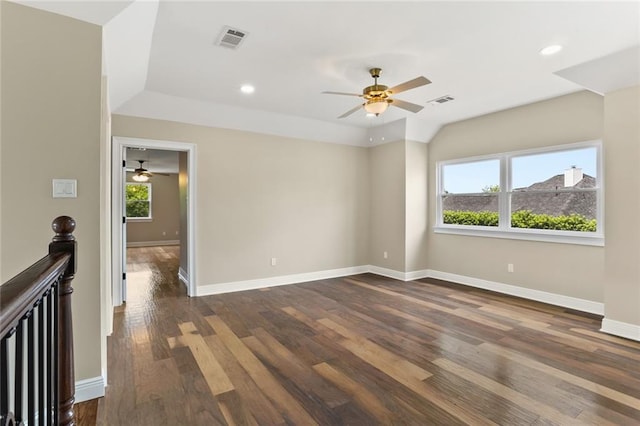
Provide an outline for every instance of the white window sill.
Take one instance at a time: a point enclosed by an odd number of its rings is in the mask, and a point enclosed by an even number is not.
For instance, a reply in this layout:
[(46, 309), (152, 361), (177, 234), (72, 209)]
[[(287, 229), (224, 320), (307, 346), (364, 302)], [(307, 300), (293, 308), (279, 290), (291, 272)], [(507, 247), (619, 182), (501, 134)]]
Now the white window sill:
[(154, 220), (151, 218), (138, 218), (132, 217), (125, 220), (128, 222), (136, 222), (140, 223), (151, 222)]
[(539, 230), (517, 229), (503, 230), (496, 227), (443, 225), (433, 227), (434, 233), (494, 238), (522, 240), (546, 242), (581, 245), (596, 246), (604, 247), (604, 236), (599, 233), (583, 233), (586, 235), (581, 235), (576, 232), (566, 231), (549, 231)]

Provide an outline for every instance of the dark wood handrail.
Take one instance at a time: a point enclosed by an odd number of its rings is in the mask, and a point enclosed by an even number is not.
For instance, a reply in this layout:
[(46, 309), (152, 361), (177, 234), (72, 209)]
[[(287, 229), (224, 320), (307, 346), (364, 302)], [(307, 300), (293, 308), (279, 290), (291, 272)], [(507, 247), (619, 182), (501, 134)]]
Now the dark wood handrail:
[[(13, 425), (14, 417), (7, 395), (9, 387), (9, 369), (13, 368), (15, 381), (13, 408), (15, 412), (15, 421), (22, 422), (28, 417), (29, 424), (35, 423), (36, 410), (41, 424), (75, 425), (73, 406), (75, 398), (74, 354), (71, 297), (73, 290), (71, 283), (75, 275), (77, 258), (77, 244), (73, 234), (76, 224), (73, 218), (61, 215), (53, 221), (52, 226), (55, 235), (49, 245), (48, 254), (0, 287), (0, 340), (1, 344), (0, 379), (0, 422)], [(9, 339), (15, 343), (15, 363), (11, 364), (9, 357)], [(34, 336), (34, 317), (38, 320), (38, 337)], [(28, 392), (26, 406), (23, 400), (23, 389)], [(36, 359), (34, 352), (36, 339), (38, 352)], [(23, 351), (26, 352), (27, 364), (23, 360)], [(23, 375), (28, 376), (23, 384)], [(36, 388), (35, 377), (39, 380)], [(37, 389), (38, 395), (33, 394)]]
[(71, 256), (70, 254), (55, 253), (44, 257), (8, 281), (0, 287), (0, 336), (4, 336), (12, 330), (22, 318), (44, 294), (50, 287), (52, 282), (58, 279), (66, 269)]

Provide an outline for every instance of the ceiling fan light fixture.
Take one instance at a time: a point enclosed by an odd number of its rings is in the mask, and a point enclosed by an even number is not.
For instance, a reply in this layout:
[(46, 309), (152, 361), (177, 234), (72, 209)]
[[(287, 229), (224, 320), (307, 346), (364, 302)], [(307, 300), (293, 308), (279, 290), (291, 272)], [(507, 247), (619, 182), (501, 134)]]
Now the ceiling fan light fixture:
[(147, 182), (149, 181), (149, 177), (148, 175), (144, 173), (140, 173), (140, 174), (137, 173), (132, 176), (132, 179), (137, 182)]
[(385, 111), (388, 107), (388, 102), (384, 99), (376, 99), (374, 98), (365, 103), (364, 107), (365, 111), (369, 114), (373, 114), (377, 116)]
[(255, 88), (253, 85), (247, 84), (245, 84), (240, 87), (240, 91), (245, 94), (252, 94), (255, 92)]
[(152, 175), (148, 170), (143, 167), (144, 160), (137, 160), (140, 164), (139, 168), (134, 169), (134, 174), (132, 177), (133, 180), (137, 182), (148, 182)]

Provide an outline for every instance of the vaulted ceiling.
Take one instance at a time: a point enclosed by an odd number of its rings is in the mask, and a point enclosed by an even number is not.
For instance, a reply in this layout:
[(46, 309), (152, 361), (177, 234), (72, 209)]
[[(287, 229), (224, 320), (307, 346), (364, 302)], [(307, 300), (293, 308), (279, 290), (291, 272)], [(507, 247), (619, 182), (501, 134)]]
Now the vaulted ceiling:
[[(588, 88), (599, 93), (639, 82), (640, 66), (640, 2), (435, 2), (363, 1), (350, 2), (140, 1), (120, 2), (81, 1), (73, 2), (21, 2), (104, 26), (104, 71), (109, 77), (111, 109), (115, 113), (250, 130), (358, 144), (370, 138), (371, 129), (405, 118), (410, 138), (427, 141), (444, 124)], [(392, 86), (423, 74), (432, 84), (399, 94), (397, 98), (426, 106), (416, 114), (392, 107), (378, 117), (370, 118), (362, 110), (342, 120), (336, 117), (362, 102), (357, 97), (321, 94), (324, 90), (357, 93), (372, 83), (368, 68), (382, 67), (380, 83)], [(236, 50), (214, 44), (225, 25), (247, 32), (246, 38)], [(563, 50), (552, 56), (541, 56), (538, 51), (551, 44), (562, 44)], [(448, 94), (454, 101), (434, 105), (428, 101)], [(243, 84), (252, 84), (256, 91), (249, 96), (239, 90)]]

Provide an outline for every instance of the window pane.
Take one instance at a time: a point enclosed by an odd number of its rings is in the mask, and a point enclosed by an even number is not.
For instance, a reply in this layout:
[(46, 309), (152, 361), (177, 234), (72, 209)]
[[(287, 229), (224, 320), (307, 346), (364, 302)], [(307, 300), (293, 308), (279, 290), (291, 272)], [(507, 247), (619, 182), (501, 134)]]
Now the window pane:
[(444, 224), (452, 224), (474, 226), (498, 226), (499, 221), (498, 210), (498, 197), (500, 177), (500, 163), (498, 159), (446, 165), (442, 168), (443, 183), (442, 188), (442, 216)]
[(593, 147), (515, 157), (511, 160), (512, 180), (512, 187), (514, 191), (521, 190), (552, 190), (564, 188), (592, 188), (596, 186), (597, 170), (597, 149)]
[(144, 184), (131, 184), (129, 182), (126, 186), (126, 201), (134, 200), (138, 200), (149, 201), (149, 186)]
[(150, 218), (150, 184), (126, 183), (126, 216), (132, 218)]
[(544, 193), (528, 192), (514, 192), (511, 196), (512, 213), (511, 218), (511, 226), (515, 228), (544, 229), (589, 232), (596, 232), (597, 193), (593, 191), (571, 191), (569, 192)]
[(126, 211), (127, 217), (142, 217), (149, 218), (149, 202), (145, 201), (140, 201), (135, 200), (131, 201), (126, 201)]
[(445, 165), (442, 170), (443, 182), (442, 188), (443, 194), (485, 193), (494, 192), (499, 192), (500, 174), (500, 163), (498, 159), (457, 164)]
[(498, 226), (499, 222), (498, 203), (498, 194), (494, 193), (487, 193), (475, 195), (464, 195), (446, 194), (442, 196), (443, 224), (451, 224), (477, 226)]
[(514, 157), (511, 163), (512, 168), (511, 219), (511, 226), (515, 228), (542, 229), (589, 232), (596, 232), (597, 192), (588, 190), (596, 188), (597, 158), (597, 150), (594, 146), (586, 148)]

